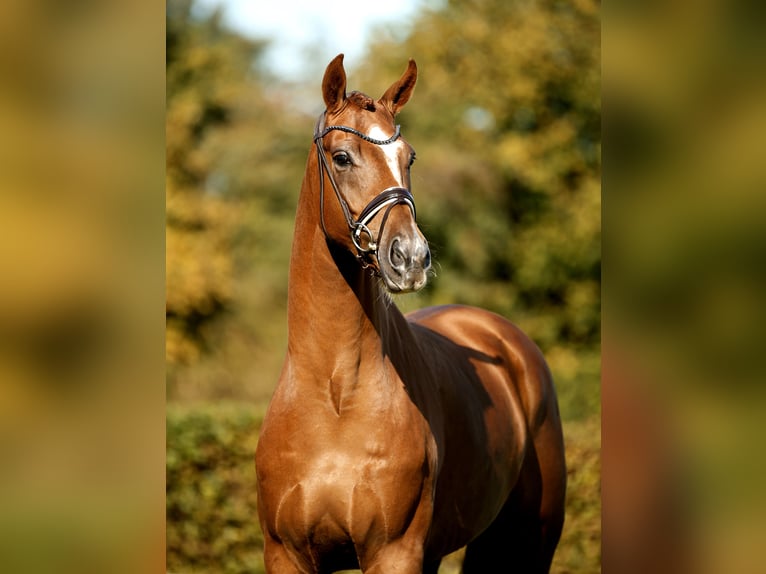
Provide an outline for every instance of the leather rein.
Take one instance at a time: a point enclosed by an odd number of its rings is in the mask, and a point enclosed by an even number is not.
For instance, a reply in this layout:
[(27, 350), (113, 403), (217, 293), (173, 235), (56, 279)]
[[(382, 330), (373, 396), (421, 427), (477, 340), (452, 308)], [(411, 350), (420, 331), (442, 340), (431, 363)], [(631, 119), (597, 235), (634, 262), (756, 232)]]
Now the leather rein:
[[(369, 266), (373, 256), (377, 259), (378, 243), (367, 225), (381, 212), (385, 211), (378, 233), (380, 238), (391, 208), (399, 204), (406, 204), (416, 218), (414, 199), (410, 191), (403, 187), (390, 187), (383, 190), (370, 201), (361, 212), (355, 221), (348, 204), (343, 197), (330, 169), (323, 144), (323, 137), (333, 130), (341, 131), (355, 135), (366, 141), (380, 146), (392, 143), (400, 137), (400, 126), (396, 125), (395, 133), (386, 140), (375, 139), (347, 126), (338, 125), (324, 126), (326, 112), (322, 112), (317, 122), (313, 138), (317, 150), (320, 187), (320, 218), (325, 237), (330, 238), (325, 226), (324, 215), (324, 174), (326, 173), (340, 205), (349, 230), (351, 240), (357, 251), (356, 257), (364, 268)], [(366, 242), (363, 242), (362, 236), (366, 236)]]

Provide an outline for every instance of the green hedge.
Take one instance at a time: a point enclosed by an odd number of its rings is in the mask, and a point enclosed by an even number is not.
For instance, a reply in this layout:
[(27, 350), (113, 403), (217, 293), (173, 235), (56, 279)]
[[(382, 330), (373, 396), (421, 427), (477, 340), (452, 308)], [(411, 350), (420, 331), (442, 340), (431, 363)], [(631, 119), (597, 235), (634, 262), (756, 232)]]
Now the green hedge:
[(555, 555), (551, 570), (551, 574), (596, 574), (601, 572), (601, 461), (600, 456), (601, 440), (600, 417), (592, 417), (586, 421), (565, 422), (564, 429), (568, 474), (566, 514), (562, 537)]
[(262, 560), (263, 538), (257, 523), (254, 462), (254, 454), (261, 414), (254, 407), (216, 406), (191, 407), (170, 407), (167, 413), (167, 468), (166, 472), (167, 566), (168, 573), (250, 574), (263, 571)]
[[(263, 408), (246, 405), (169, 407), (167, 414), (167, 571), (172, 574), (208, 573), (213, 574), (257, 574), (263, 572), (262, 556), (263, 538), (257, 523), (254, 465), (254, 452)], [(555, 574), (594, 574), (600, 571), (600, 435), (598, 419), (568, 423), (565, 427), (569, 473), (567, 515), (562, 538), (551, 572)], [(451, 556), (443, 562), (441, 574), (459, 572), (459, 556)]]

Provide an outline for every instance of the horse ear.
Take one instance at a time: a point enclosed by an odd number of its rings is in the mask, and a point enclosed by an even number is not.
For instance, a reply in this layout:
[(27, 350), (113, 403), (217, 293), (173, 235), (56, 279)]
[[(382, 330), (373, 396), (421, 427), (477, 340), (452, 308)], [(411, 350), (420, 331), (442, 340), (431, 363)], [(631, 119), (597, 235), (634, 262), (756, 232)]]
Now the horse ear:
[(410, 58), (407, 69), (402, 77), (389, 88), (379, 100), (382, 105), (383, 105), (395, 116), (408, 101), (410, 98), (414, 89), (417, 78), (417, 67), (414, 60)]
[(344, 54), (341, 53), (332, 60), (327, 67), (324, 76), (322, 84), (323, 95), (327, 112), (329, 113), (337, 110), (346, 99), (346, 74), (343, 65)]

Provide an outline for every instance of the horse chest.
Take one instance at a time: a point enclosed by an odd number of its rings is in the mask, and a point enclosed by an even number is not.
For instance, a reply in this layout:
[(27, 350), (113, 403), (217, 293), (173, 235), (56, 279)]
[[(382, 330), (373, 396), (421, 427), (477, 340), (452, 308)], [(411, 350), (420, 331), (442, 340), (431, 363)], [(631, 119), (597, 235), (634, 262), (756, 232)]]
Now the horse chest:
[(325, 498), (330, 495), (343, 497), (357, 485), (374, 485), (383, 489), (388, 483), (399, 482), (409, 474), (421, 469), (426, 458), (425, 437), (415, 438), (419, 433), (411, 431), (408, 435), (403, 435), (397, 430), (387, 431), (380, 428), (360, 428), (356, 426), (349, 429), (334, 429), (317, 425), (291, 445), (284, 445), (279, 456), (279, 465), (282, 471), (291, 474), (295, 483), (300, 483), (316, 492), (318, 498)]
[(274, 428), (261, 438), (267, 441), (279, 439), (281, 448), (272, 443), (267, 450), (273, 454), (259, 471), (266, 512), (271, 516), (271, 526), (280, 537), (296, 540), (311, 539), (315, 546), (341, 544), (347, 541), (362, 541), (372, 536), (382, 539), (389, 539), (404, 531), (414, 509), (431, 490), (428, 480), (429, 455), (428, 438), (422, 431), (382, 428), (378, 425), (348, 424), (336, 420), (332, 422), (317, 422), (300, 433)]

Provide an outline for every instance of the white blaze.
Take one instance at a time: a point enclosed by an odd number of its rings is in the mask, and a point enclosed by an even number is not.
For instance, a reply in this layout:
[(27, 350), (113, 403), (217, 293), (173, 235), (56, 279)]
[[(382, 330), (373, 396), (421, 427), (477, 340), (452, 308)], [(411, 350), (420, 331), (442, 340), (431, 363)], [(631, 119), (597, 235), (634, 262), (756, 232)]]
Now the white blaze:
[[(398, 157), (401, 149), (404, 144), (400, 138), (391, 143), (379, 146), (385, 155), (386, 161), (395, 180), (400, 187), (404, 187), (404, 183), (402, 180), (402, 174)], [(379, 140), (386, 140), (390, 138), (392, 134), (388, 134), (377, 126), (373, 126), (370, 130), (369, 137)]]

